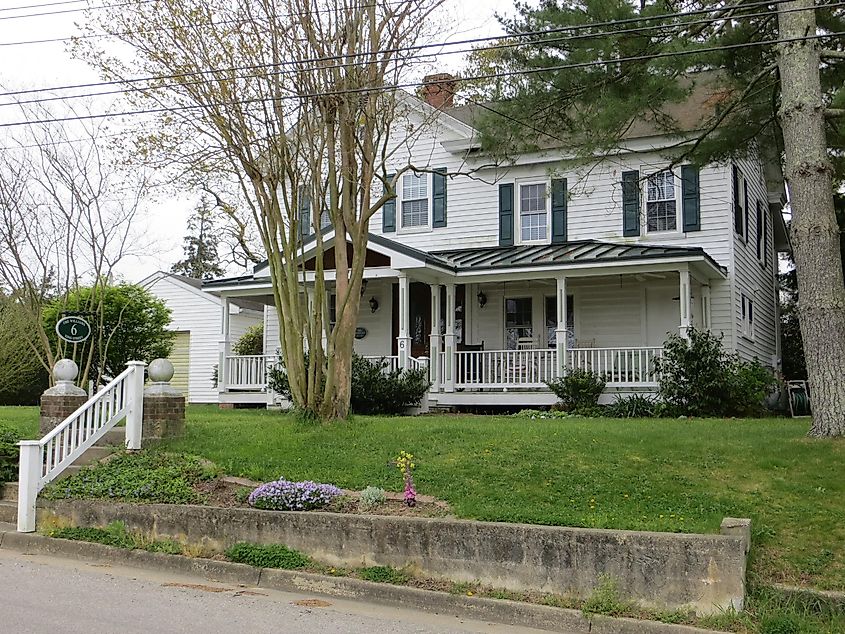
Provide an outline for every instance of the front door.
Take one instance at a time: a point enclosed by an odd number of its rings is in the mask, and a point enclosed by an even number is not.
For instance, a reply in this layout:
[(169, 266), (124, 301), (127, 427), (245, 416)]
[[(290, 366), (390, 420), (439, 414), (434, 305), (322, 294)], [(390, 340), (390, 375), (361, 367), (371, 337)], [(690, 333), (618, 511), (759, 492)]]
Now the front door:
[[(430, 288), (426, 283), (410, 282), (409, 287), (409, 310), (410, 314), (408, 334), (411, 338), (411, 356), (417, 358), (424, 356), (429, 356), (429, 336), (431, 332), (431, 293)], [(396, 338), (399, 334), (399, 299), (398, 284), (393, 284), (393, 318), (392, 355), (398, 354)]]

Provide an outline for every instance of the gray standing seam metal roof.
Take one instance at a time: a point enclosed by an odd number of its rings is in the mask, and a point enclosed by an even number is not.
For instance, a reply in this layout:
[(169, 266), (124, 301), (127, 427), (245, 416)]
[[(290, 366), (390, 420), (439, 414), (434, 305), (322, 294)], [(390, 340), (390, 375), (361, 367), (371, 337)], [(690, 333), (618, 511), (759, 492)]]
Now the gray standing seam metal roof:
[[(558, 244), (481, 247), (438, 251), (427, 253), (393, 241), (382, 236), (372, 236), (374, 242), (417, 257), (421, 260), (451, 271), (503, 269), (557, 265), (576, 265), (602, 263), (609, 265), (617, 263), (672, 258), (702, 257), (715, 269), (725, 274), (726, 268), (720, 265), (700, 247), (688, 247), (633, 244), (618, 244), (593, 240), (574, 241)], [(253, 276), (241, 276), (234, 278), (226, 278), (204, 283), (205, 288), (227, 285), (245, 285), (254, 281)]]
[(610, 264), (635, 260), (643, 260), (697, 256), (702, 256), (718, 270), (725, 271), (700, 247), (681, 247), (634, 244), (628, 245), (591, 240), (547, 245), (528, 245), (497, 247), (488, 247), (435, 251), (431, 255), (456, 269), (501, 269), (559, 264), (564, 265), (575, 265), (591, 263), (605, 263)]

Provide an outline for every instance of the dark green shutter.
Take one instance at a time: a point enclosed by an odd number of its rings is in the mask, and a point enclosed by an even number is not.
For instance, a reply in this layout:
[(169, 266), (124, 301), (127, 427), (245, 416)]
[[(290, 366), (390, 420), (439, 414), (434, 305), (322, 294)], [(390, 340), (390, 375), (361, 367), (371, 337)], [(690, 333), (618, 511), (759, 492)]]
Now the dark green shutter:
[(300, 228), (300, 233), (302, 237), (306, 237), (310, 235), (311, 231), (311, 209), (310, 198), (304, 186), (299, 188), (299, 199), (298, 201), (299, 207), (298, 211)]
[[(396, 230), (396, 197), (394, 197), (385, 202), (382, 208), (382, 233), (395, 232)], [(387, 180), (390, 181), (394, 178), (395, 174), (387, 174)]]
[(697, 167), (690, 165), (684, 165), (682, 168), (682, 198), (683, 232), (699, 231), (701, 229), (700, 222), (700, 201), (699, 178), (699, 171)]
[(552, 221), (552, 233), (551, 242), (555, 244), (564, 243), (567, 241), (567, 179), (553, 179), (551, 183), (552, 192), (551, 199)]
[(447, 202), (446, 179), (447, 168), (437, 168), (432, 175), (433, 209), (433, 228), (447, 227)]
[(514, 184), (499, 184), (499, 246), (512, 246), (514, 242)]
[(636, 236), (640, 235), (640, 201), (639, 172), (635, 170), (633, 171), (622, 172), (623, 211), (623, 236)]
[(743, 231), (743, 221), (740, 202), (739, 181), (739, 171), (736, 165), (732, 165), (733, 194), (734, 216), (734, 224), (735, 232), (741, 235)]

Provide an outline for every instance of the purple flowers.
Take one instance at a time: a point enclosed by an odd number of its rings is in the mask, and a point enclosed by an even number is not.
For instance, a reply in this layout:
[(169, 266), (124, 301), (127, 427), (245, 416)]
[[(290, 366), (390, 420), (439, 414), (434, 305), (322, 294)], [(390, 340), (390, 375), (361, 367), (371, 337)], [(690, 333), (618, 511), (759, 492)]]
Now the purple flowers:
[(333, 485), (309, 481), (297, 482), (288, 481), (282, 478), (276, 481), (265, 483), (256, 488), (249, 496), (248, 501), (251, 506), (261, 509), (272, 510), (306, 511), (325, 507), (334, 499), (342, 494), (342, 490)]

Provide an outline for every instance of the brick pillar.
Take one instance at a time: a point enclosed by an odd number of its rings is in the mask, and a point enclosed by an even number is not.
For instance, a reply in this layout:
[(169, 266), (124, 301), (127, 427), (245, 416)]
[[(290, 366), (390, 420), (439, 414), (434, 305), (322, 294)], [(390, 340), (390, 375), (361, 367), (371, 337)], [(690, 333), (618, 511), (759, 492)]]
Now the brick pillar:
[(78, 366), (72, 360), (62, 359), (57, 362), (53, 371), (55, 385), (44, 392), (40, 402), (40, 432), (42, 437), (51, 431), (87, 401), (88, 397), (87, 393), (72, 382), (78, 377)]
[(143, 418), (143, 440), (155, 440), (176, 437), (184, 435), (185, 429), (185, 397), (169, 383), (173, 375), (173, 364), (164, 359), (156, 359), (150, 363), (148, 370), (151, 383), (144, 391)]

